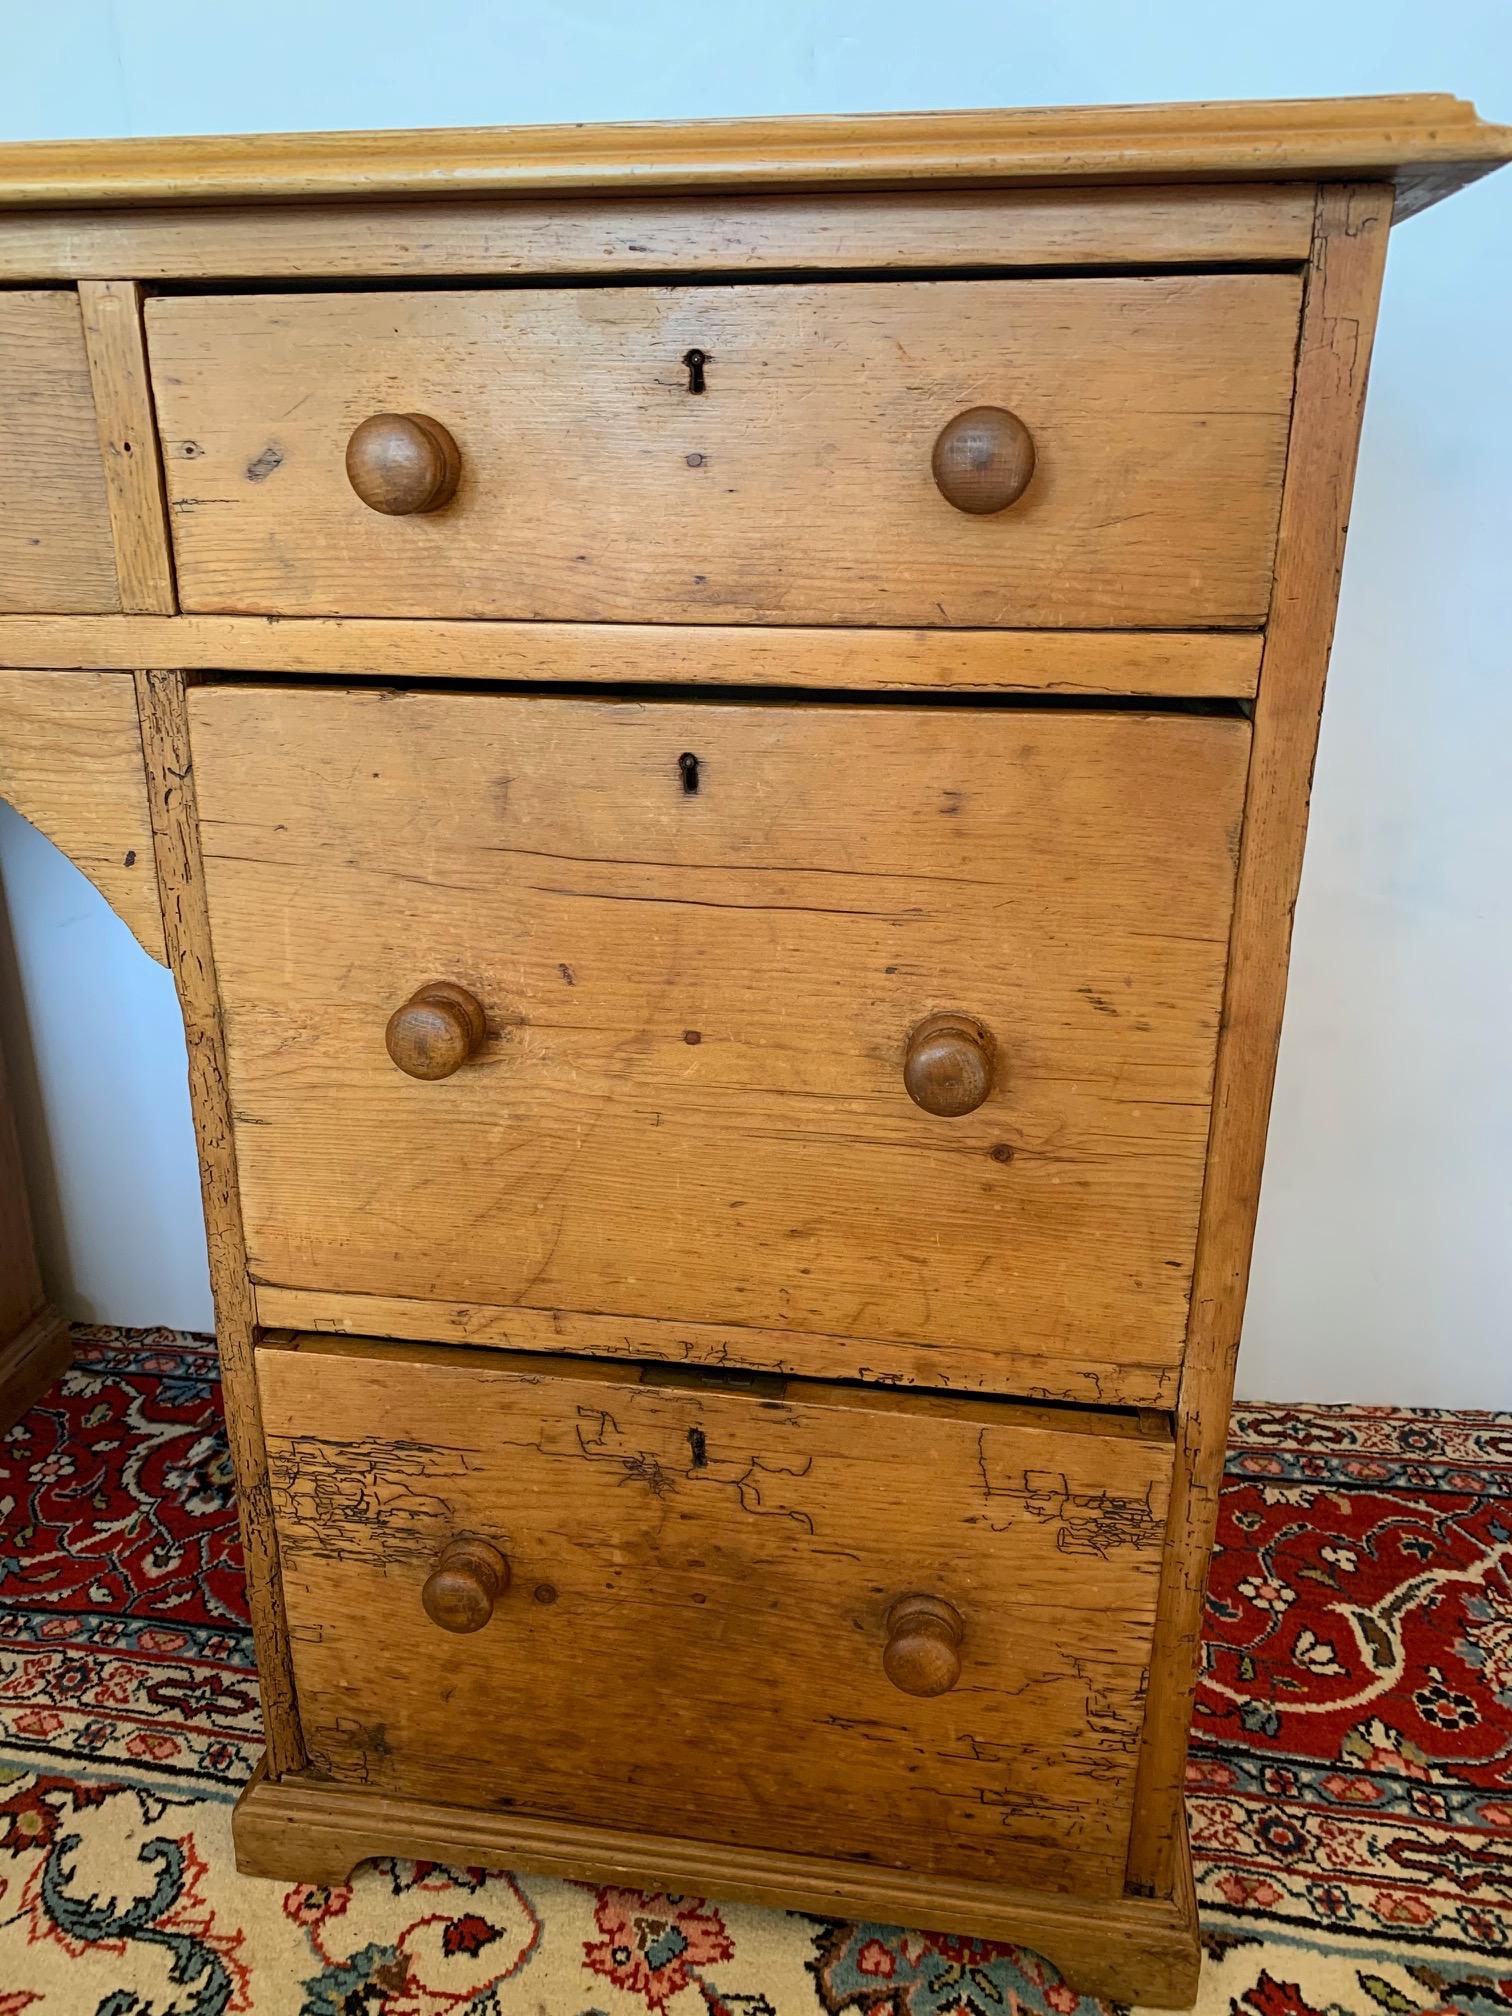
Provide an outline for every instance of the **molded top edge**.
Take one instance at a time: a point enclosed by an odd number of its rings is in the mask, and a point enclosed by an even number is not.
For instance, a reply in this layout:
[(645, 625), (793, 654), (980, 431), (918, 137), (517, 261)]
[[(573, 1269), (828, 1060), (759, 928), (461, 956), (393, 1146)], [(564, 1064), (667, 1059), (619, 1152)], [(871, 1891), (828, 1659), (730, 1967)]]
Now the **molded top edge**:
[(1442, 93), (1351, 98), (743, 119), (688, 122), (26, 142), (0, 146), (0, 208), (195, 204), (561, 193), (682, 192), (998, 187), (1019, 184), (1360, 178), (1393, 180), (1398, 187), (1398, 215), (1408, 214), (1512, 158), (1512, 128), (1481, 121), (1470, 103)]

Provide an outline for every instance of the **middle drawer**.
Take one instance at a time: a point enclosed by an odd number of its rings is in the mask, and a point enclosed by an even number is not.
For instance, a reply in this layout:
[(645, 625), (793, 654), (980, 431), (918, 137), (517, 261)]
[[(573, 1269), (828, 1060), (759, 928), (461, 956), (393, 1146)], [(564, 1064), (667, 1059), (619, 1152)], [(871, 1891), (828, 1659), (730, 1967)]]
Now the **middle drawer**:
[[(786, 1368), (1163, 1404), (1183, 1346), (1250, 729), (1241, 719), (1078, 710), (599, 700), (551, 696), (236, 686), (198, 688), (189, 699), (212, 933), (224, 1010), (245, 1227), (253, 1276), (290, 1289), (552, 1311), (557, 1347), (713, 1357)], [(390, 1061), (385, 1026), (417, 991), (439, 981), (480, 1004), (482, 1040), (451, 1076), (421, 1082)], [(426, 1032), (423, 1009), (401, 1018), (399, 1052), (413, 1067)], [(574, 1316), (641, 1320), (633, 1347), (604, 1325), (574, 1333)], [(724, 1326), (691, 1344), (677, 1326)]]

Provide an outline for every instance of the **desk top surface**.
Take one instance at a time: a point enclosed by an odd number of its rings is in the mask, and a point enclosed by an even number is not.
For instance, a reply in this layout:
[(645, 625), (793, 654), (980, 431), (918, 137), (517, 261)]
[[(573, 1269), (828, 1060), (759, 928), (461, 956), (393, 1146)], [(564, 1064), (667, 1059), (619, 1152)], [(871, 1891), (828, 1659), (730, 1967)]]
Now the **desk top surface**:
[(1409, 215), (1512, 158), (1512, 128), (1481, 121), (1471, 104), (1443, 93), (1370, 97), (747, 119), (697, 122), (28, 142), (0, 146), (0, 208), (210, 204), (543, 194), (781, 192), (1298, 179), (1388, 179), (1398, 187), (1397, 216)]

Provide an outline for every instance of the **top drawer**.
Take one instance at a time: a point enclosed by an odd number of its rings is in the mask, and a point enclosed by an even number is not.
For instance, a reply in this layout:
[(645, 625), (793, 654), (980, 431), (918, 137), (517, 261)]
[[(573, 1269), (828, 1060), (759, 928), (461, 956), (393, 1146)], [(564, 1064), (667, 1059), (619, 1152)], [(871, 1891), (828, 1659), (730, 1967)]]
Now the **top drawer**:
[(119, 609), (112, 536), (79, 301), (73, 291), (0, 292), (0, 612), (101, 613)]
[[(197, 611), (922, 625), (1255, 626), (1267, 612), (1301, 288), (1292, 275), (1055, 280), (552, 289), (162, 299), (149, 305), (148, 322), (183, 607)], [(360, 501), (346, 470), (347, 441), (365, 418), (419, 414), (448, 431), (461, 459), (455, 494), (438, 508), (391, 516)], [(1034, 443), (1033, 473), (1017, 502), (982, 516), (947, 503), (931, 465), (945, 423), (981, 405), (1016, 414)]]

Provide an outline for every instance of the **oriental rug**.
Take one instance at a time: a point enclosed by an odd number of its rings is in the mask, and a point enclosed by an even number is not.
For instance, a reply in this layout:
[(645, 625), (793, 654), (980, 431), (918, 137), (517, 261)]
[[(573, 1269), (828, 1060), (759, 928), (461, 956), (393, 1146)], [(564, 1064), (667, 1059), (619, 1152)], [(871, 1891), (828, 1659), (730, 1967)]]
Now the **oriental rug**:
[[(0, 1444), (0, 2016), (789, 2016), (1106, 2016), (1032, 1955), (980, 1942), (665, 1895), (394, 1862), (364, 1864), (352, 1883), (331, 1890), (239, 1878), (232, 1863), (229, 1810), (260, 1751), (259, 1717), (213, 1346), (181, 1333), (81, 1329), (76, 1366)], [(1242, 1406), (1233, 1420), (1188, 1791), (1206, 1955), (1200, 2009), (1208, 2016), (1484, 2016), (1512, 2008), (1512, 1416), (1334, 1407)]]

